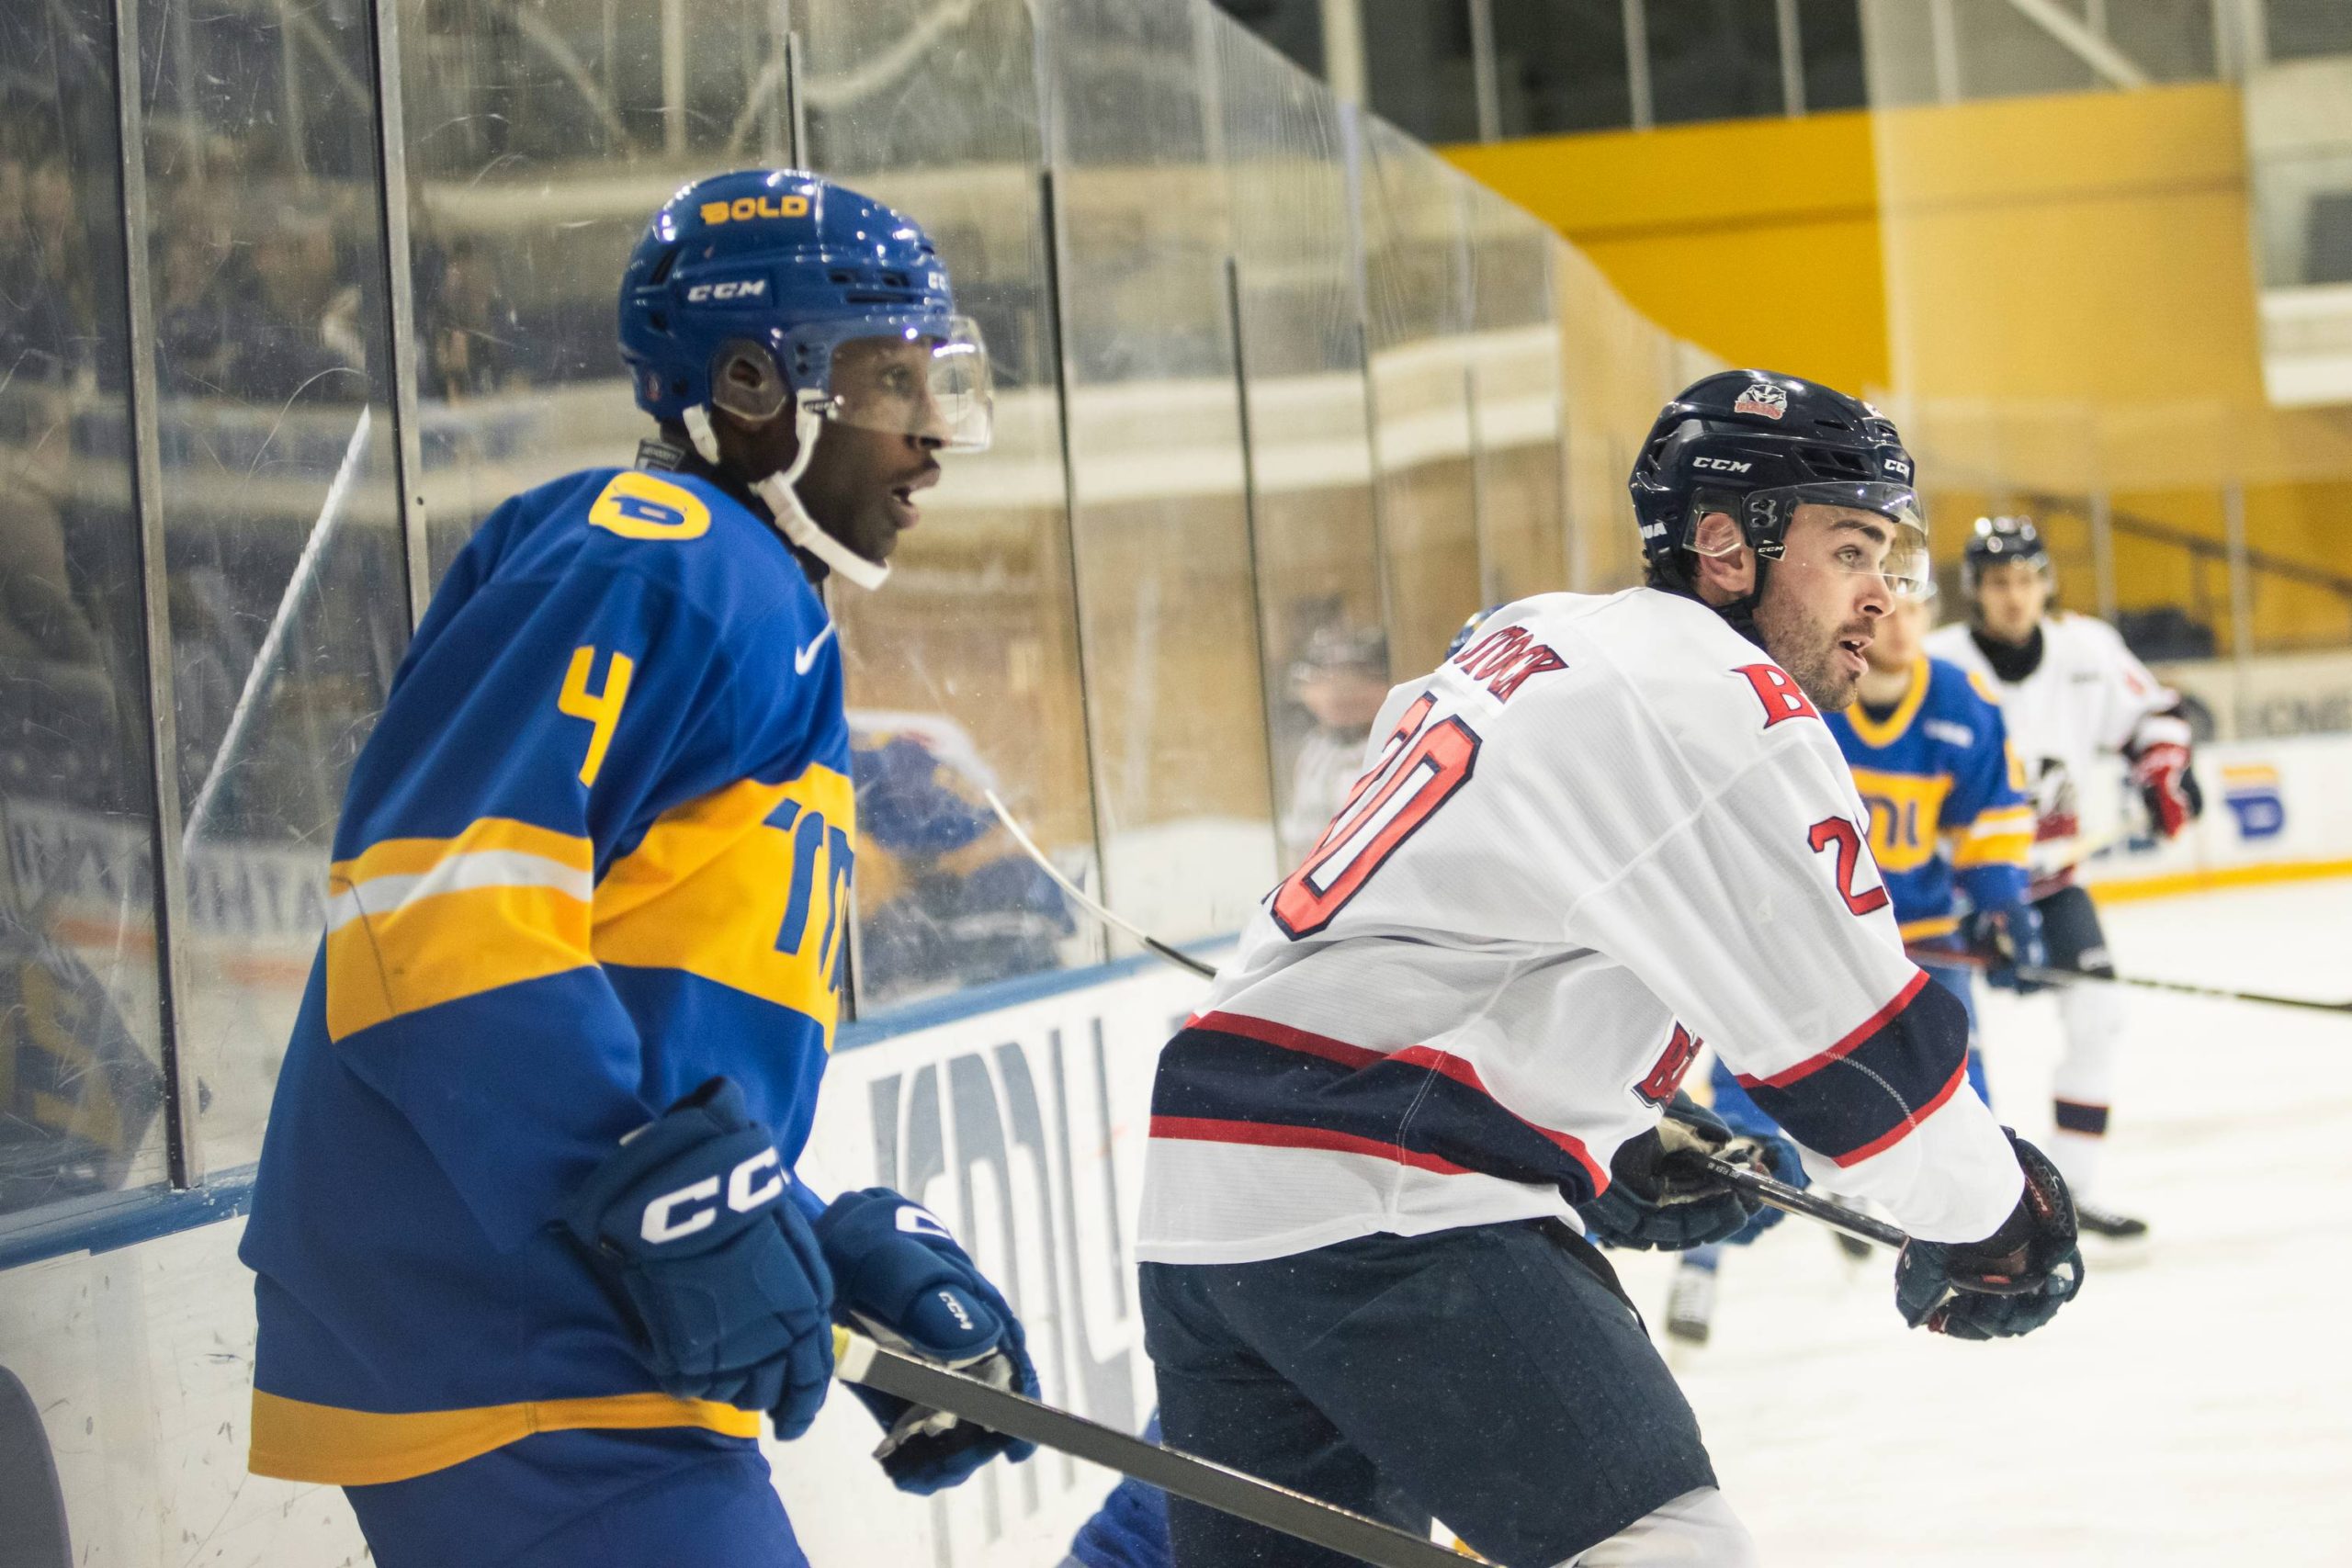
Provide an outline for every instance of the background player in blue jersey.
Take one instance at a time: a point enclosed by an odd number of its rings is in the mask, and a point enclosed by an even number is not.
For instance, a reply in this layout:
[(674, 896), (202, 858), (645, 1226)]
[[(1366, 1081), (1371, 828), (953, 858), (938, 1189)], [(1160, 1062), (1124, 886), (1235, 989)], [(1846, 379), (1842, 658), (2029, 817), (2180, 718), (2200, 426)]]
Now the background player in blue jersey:
[[(1999, 706), (1963, 669), (1924, 652), (1932, 599), (1900, 602), (1880, 622), (1852, 706), (1825, 716), (1870, 813), (1871, 847), (1904, 938), (1928, 973), (1963, 1001), (1969, 1021), (1968, 1081), (1989, 1102), (1978, 1043), (1973, 964), (1929, 956), (1939, 950), (1988, 964), (1991, 982), (2019, 990), (2035, 988), (2017, 970), (2044, 964), (2039, 914), (2027, 899), (2027, 856), (2034, 832), (2033, 812)], [(1705, 1343), (1711, 1328), (1721, 1247), (1685, 1252), (1668, 1305), (1668, 1332), (1685, 1343)], [(1777, 1131), (1719, 1058), (1711, 1074), (1714, 1109), (1735, 1131), (1753, 1134)], [(1762, 1227), (1752, 1226), (1731, 1243), (1751, 1242)]]
[[(786, 1440), (807, 1430), (829, 1386), (831, 1322), (847, 1321), (1009, 1385), (1037, 1386), (1012, 1310), (932, 1215), (887, 1189), (820, 1201), (795, 1179), (839, 1005), (855, 824), (838, 638), (813, 584), (830, 573), (872, 588), (945, 449), (987, 440), (987, 356), (920, 226), (858, 194), (793, 171), (752, 171), (689, 185), (661, 209), (627, 265), (619, 334), (639, 403), (662, 427), (633, 467), (573, 473), (499, 507), (449, 568), (355, 769), (334, 848), (328, 924), (277, 1087), (242, 1256), (258, 1275), (254, 1471), (345, 1487), (376, 1557), (386, 1568), (662, 1564), (800, 1568), (804, 1562), (755, 1440), (764, 1418)], [(878, 1398), (884, 1469), (907, 1491), (933, 1492), (1018, 1445)]]
[(938, 714), (851, 712), (851, 761), (860, 818), (858, 994), (869, 1004), (991, 982), (1056, 966), (1060, 943), (1077, 929), (1065, 895), (1046, 871), (1014, 842), (986, 801), (995, 781), (962, 727)]

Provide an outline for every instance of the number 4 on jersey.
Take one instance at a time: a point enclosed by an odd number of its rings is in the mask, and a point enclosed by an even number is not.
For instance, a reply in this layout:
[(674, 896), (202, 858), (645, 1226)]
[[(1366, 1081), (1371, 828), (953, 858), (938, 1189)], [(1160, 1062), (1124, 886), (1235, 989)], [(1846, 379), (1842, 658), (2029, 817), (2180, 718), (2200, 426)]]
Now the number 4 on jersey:
[(1373, 768), (1356, 784), (1346, 804), (1303, 863), (1276, 889), (1271, 910), (1277, 924), (1293, 941), (1311, 935), (1325, 928), (1387, 858), (1470, 778), (1481, 739), (1457, 716), (1428, 724), (1436, 698), (1425, 693), (1407, 709)]

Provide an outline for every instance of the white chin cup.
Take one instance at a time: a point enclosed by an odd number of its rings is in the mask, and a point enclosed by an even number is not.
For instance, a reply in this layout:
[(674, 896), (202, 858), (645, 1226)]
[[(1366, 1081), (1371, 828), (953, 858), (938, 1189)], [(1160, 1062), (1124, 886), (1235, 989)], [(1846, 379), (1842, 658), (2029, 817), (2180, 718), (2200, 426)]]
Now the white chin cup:
[[(823, 423), (820, 396), (811, 393), (795, 401), (797, 452), (790, 468), (754, 482), (751, 488), (768, 505), (777, 527), (794, 546), (819, 558), (833, 572), (858, 588), (870, 592), (878, 589), (888, 577), (889, 565), (861, 556), (820, 527), (804, 508), (794, 487), (811, 461)], [(684, 410), (683, 419), (695, 447), (707, 462), (718, 463), (718, 446), (707, 407), (697, 405)]]

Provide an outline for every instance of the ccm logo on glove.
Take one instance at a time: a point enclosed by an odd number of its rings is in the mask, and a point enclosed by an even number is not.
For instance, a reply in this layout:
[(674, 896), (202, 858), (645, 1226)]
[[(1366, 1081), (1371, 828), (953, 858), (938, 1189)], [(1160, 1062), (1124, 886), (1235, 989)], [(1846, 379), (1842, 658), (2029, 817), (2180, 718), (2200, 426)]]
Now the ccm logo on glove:
[[(661, 1245), (695, 1234), (716, 1224), (721, 1180), (714, 1175), (654, 1198), (644, 1208), (639, 1235), (649, 1244)], [(777, 1151), (772, 1146), (762, 1149), (735, 1166), (725, 1179), (725, 1206), (737, 1213), (749, 1213), (777, 1198), (786, 1186)], [(681, 1218), (679, 1211), (688, 1205), (696, 1205)], [(760, 1181), (763, 1171), (772, 1173)]]

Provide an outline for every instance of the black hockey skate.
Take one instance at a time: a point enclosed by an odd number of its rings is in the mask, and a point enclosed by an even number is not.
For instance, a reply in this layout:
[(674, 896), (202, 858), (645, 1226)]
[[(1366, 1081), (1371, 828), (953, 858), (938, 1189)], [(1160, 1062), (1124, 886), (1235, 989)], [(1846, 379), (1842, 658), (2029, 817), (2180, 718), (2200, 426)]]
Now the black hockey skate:
[(2075, 1205), (2077, 1225), (2081, 1234), (2116, 1240), (2132, 1240), (2145, 1237), (2149, 1229), (2147, 1223), (2141, 1219), (2096, 1207), (2078, 1201)]

